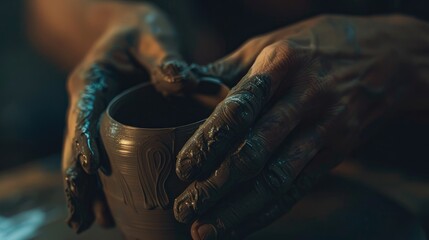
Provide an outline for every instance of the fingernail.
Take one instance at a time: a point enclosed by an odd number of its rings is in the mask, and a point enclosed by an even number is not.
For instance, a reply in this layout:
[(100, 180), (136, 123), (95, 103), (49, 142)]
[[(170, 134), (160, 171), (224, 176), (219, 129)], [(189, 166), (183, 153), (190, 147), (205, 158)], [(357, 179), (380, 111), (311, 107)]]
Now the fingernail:
[(205, 224), (205, 225), (200, 226), (197, 231), (198, 231), (198, 235), (201, 240), (216, 240), (217, 238), (217, 233), (216, 229), (213, 225), (209, 224)]

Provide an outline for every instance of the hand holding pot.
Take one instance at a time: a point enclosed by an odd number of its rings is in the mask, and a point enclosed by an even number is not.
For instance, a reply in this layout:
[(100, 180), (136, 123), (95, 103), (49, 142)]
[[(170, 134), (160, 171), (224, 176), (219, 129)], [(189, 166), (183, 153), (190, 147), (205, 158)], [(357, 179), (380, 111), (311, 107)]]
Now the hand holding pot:
[(225, 58), (207, 66), (199, 68), (200, 72), (217, 76), (233, 88), (226, 98), (186, 144), (178, 155), (176, 170), (179, 178), (192, 182), (186, 190), (176, 199), (174, 208), (176, 219), (182, 222), (193, 222), (192, 235), (194, 239), (241, 238), (258, 229), (267, 225), (282, 215), (315, 183), (318, 178), (337, 164), (339, 159), (356, 146), (363, 129), (376, 119), (389, 112), (396, 112), (403, 107), (418, 106), (427, 108), (428, 103), (419, 100), (418, 96), (427, 96), (429, 83), (427, 70), (428, 62), (426, 54), (429, 44), (428, 24), (411, 18), (399, 16), (362, 18), (337, 16), (322, 16), (252, 39), (235, 52)]
[[(111, 217), (98, 179), (97, 172), (100, 167), (103, 172), (102, 155), (98, 142), (98, 122), (109, 101), (121, 91), (140, 82), (148, 81), (148, 72), (153, 82), (165, 93), (180, 92), (185, 83), (192, 82), (191, 72), (188, 67), (181, 59), (176, 42), (174, 31), (165, 16), (157, 9), (148, 5), (109, 3), (94, 3), (94, 8), (103, 11), (112, 10), (106, 22), (102, 35), (70, 77), (68, 81), (68, 90), (70, 101), (67, 117), (67, 127), (62, 159), (62, 165), (65, 188), (69, 211), (68, 223), (75, 231), (80, 232), (88, 228), (95, 219), (102, 225), (107, 226), (114, 225)], [(163, 86), (164, 81), (169, 84)]]

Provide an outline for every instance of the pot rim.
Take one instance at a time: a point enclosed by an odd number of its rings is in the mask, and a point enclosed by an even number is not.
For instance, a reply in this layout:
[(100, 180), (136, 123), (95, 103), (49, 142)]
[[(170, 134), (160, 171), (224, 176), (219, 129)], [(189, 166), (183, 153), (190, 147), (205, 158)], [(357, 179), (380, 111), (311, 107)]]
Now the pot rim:
[(154, 85), (150, 82), (145, 82), (132, 87), (126, 90), (125, 90), (113, 98), (109, 103), (105, 111), (105, 115), (108, 117), (109, 121), (121, 126), (121, 128), (123, 128), (133, 130), (155, 131), (176, 130), (186, 130), (187, 128), (195, 126), (197, 124), (199, 125), (203, 123), (207, 118), (202, 119), (198, 121), (183, 125), (176, 126), (176, 127), (154, 128), (150, 128), (138, 127), (125, 124), (122, 123), (118, 121), (111, 116), (111, 112), (112, 108), (114, 108), (116, 104), (118, 104), (119, 99), (139, 89), (150, 86)]

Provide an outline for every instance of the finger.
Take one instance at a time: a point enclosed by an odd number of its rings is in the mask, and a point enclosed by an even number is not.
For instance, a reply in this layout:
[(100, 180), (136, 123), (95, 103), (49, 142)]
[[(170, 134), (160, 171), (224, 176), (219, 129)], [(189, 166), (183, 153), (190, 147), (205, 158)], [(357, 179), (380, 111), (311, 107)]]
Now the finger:
[(257, 122), (255, 126), (236, 151), (225, 159), (221, 165), (208, 179), (200, 181), (196, 181), (192, 184), (175, 200), (174, 209), (176, 219), (180, 222), (188, 222), (196, 218), (195, 217), (204, 213), (219, 201), (223, 196), (231, 191), (241, 183), (257, 175), (263, 168), (273, 152), (283, 141), (299, 122), (301, 114), (298, 110), (299, 106), (296, 99), (285, 98), (276, 103), (274, 107)]
[(257, 116), (265, 103), (265, 99), (269, 97), (270, 79), (263, 76), (256, 76), (246, 80), (247, 84), (228, 96), (214, 111), (214, 112), (188, 141), (178, 155), (176, 165), (176, 172), (179, 177), (184, 180), (193, 180), (199, 175), (204, 175), (216, 166), (215, 160), (223, 158), (225, 154), (250, 126)]
[(233, 230), (226, 234), (226, 239), (242, 239), (251, 234), (269, 225), (281, 217), (291, 209), (296, 203), (298, 201), (307, 194), (318, 181), (320, 177), (329, 172), (339, 161), (340, 157), (331, 149), (324, 149), (317, 153), (316, 155), (292, 183), (287, 193), (278, 197), (270, 204), (268, 208), (263, 210)]
[(64, 174), (65, 186), (65, 191), (67, 203), (69, 214), (67, 221), (68, 225), (75, 231), (79, 233), (89, 228), (94, 220), (94, 215), (92, 209), (92, 205), (94, 197), (95, 176), (86, 174), (78, 162), (67, 168)]
[[(285, 213), (299, 198), (303, 196), (303, 189), (299, 188), (295, 190), (295, 185), (292, 184), (286, 187), (291, 190), (290, 194), (280, 199), (280, 189), (274, 192), (265, 179), (258, 179), (253, 183), (252, 188), (249, 192), (245, 193), (241, 190), (231, 198), (226, 200), (212, 211), (206, 215), (194, 222), (191, 228), (193, 239), (225, 239), (229, 237), (233, 237), (238, 239), (258, 229), (267, 225)], [(311, 186), (308, 182), (304, 186)], [(249, 222), (249, 219), (254, 219), (254, 221)]]
[[(205, 216), (200, 220), (195, 221), (191, 228), (191, 232), (193, 239), (242, 239), (250, 234), (267, 226), (282, 216), (292, 208), (294, 204), (308, 192), (317, 181), (317, 178), (313, 175), (301, 174), (291, 185), (287, 194), (281, 195), (274, 193), (266, 188), (265, 183), (261, 182), (256, 182), (253, 187), (259, 189), (258, 193), (254, 191), (248, 195), (239, 194), (236, 202), (229, 203), (224, 205), (220, 205), (215, 211), (216, 215), (207, 217)], [(246, 209), (241, 208), (242, 204), (250, 200), (251, 202)], [(321, 154), (325, 157), (327, 154)], [(315, 158), (318, 158), (318, 153)]]
[(80, 133), (75, 139), (75, 146), (76, 150), (75, 156), (76, 160), (78, 160), (83, 168), (87, 173), (95, 173), (100, 165), (98, 148), (95, 141), (89, 134), (90, 133)]
[(137, 47), (133, 50), (138, 59), (149, 71), (151, 75), (151, 81), (157, 90), (165, 94), (177, 94), (192, 88), (197, 84), (198, 80), (183, 59), (179, 49), (176, 31), (167, 17), (163, 12), (158, 9), (154, 8), (143, 17), (148, 21), (143, 21), (141, 27), (144, 31), (139, 37)]
[(184, 61), (177, 59), (175, 60), (169, 60), (164, 62), (159, 66), (153, 69), (152, 68), (152, 72), (151, 81), (157, 90), (166, 95), (173, 94), (180, 94), (192, 92), (197, 86), (200, 80), (198, 75), (195, 74), (192, 67), (188, 66)]
[[(323, 165), (316, 165), (319, 161), (324, 156), (323, 151), (318, 153), (328, 142), (333, 131), (335, 133), (336, 128), (340, 129), (338, 123), (346, 114), (346, 109), (341, 106), (333, 106), (325, 111), (325, 116), (320, 119), (317, 124), (311, 125), (311, 127), (304, 125), (299, 126), (294, 133), (291, 134), (279, 151), (266, 166), (259, 177), (263, 178), (267, 186), (274, 192), (276, 192), (281, 195), (286, 193), (292, 183), (304, 169), (308, 168), (308, 166), (316, 166), (321, 169), (326, 170), (327, 168), (321, 168)], [(309, 165), (310, 161), (313, 162), (316, 154), (319, 156), (315, 162), (315, 163)], [(341, 152), (339, 148), (336, 152)], [(310, 175), (315, 175), (314, 172)]]
[[(110, 99), (116, 91), (116, 85), (113, 80), (113, 75), (116, 70), (112, 62), (108, 64), (105, 62), (103, 63), (94, 63), (82, 73), (75, 72), (69, 79), (69, 87), (71, 104), (68, 117), (68, 127), (69, 135), (66, 136), (71, 139), (66, 141), (72, 143), (72, 153), (75, 160), (81, 163), (84, 170), (88, 173), (92, 173), (96, 172), (99, 166), (99, 161), (98, 148), (94, 139), (98, 136), (97, 132), (98, 130), (97, 125), (99, 116), (101, 115)], [(76, 97), (74, 91), (70, 88), (76, 88), (84, 83)], [(69, 157), (65, 155), (66, 160)]]
[[(289, 182), (289, 177), (293, 179), (292, 171), (283, 167), (281, 172), (277, 171), (273, 174), (269, 175), (265, 174), (258, 178), (252, 183), (250, 191), (243, 193), (242, 190), (234, 194), (232, 198), (224, 200), (219, 206), (193, 224), (192, 228), (193, 234), (198, 233), (199, 239), (206, 239), (202, 236), (211, 236), (216, 235), (217, 238), (222, 239), (228, 233), (260, 212), (267, 209), (283, 188), (289, 188), (290, 185), (276, 183), (280, 181)], [(281, 162), (291, 162), (295, 161), (306, 162), (314, 156), (320, 147), (318, 142), (308, 138), (309, 133), (300, 137), (286, 148), (293, 153), (282, 157)], [(266, 176), (268, 176), (277, 177), (276, 182)]]
[[(193, 233), (199, 236), (208, 236), (217, 235), (217, 237), (222, 238), (231, 231), (259, 213), (270, 207), (273, 201), (284, 195), (289, 191), (294, 180), (309, 162), (313, 159), (323, 146), (327, 128), (331, 126), (337, 119), (335, 115), (331, 115), (314, 126), (310, 128), (298, 131), (289, 138), (284, 144), (282, 149), (264, 169), (261, 174), (253, 183), (249, 192), (243, 194), (242, 191), (237, 192), (232, 198), (227, 199), (212, 211), (208, 215), (204, 216), (193, 225)], [(296, 199), (300, 197), (299, 193), (293, 192), (291, 198)], [(304, 186), (310, 185), (306, 182), (299, 183)]]
[(219, 104), (211, 115), (206, 121), (194, 134), (188, 141), (179, 153), (177, 157), (176, 172), (179, 177), (184, 180), (192, 180), (199, 176), (205, 176), (215, 168), (236, 143), (249, 129), (271, 97), (285, 75), (283, 70), (287, 72), (285, 56), (294, 55), (293, 51), (289, 49), (287, 45), (283, 43), (267, 48), (260, 55), (252, 68), (246, 76), (231, 90), (229, 94), (223, 102)]
[(253, 38), (242, 45), (235, 51), (227, 56), (214, 62), (204, 66), (200, 66), (194, 65), (195, 71), (199, 74), (210, 76), (213, 76), (219, 79), (228, 86), (231, 87), (235, 86), (237, 83), (245, 74), (250, 68), (255, 61), (258, 56), (265, 47), (270, 45), (270, 44), (274, 43), (275, 39), (261, 36), (259, 37)]
[(107, 200), (103, 191), (102, 190), (101, 182), (98, 179), (97, 191), (97, 195), (96, 193), (92, 208), (95, 216), (95, 220), (97, 224), (105, 228), (111, 228), (115, 226), (115, 223), (112, 215), (107, 203)]
[(77, 85), (80, 80), (87, 83), (80, 92), (77, 99), (71, 98), (72, 109), (69, 114), (69, 129), (74, 128), (73, 146), (74, 156), (81, 163), (84, 170), (88, 173), (95, 173), (98, 169), (100, 164), (99, 153), (97, 144), (98, 134), (98, 124), (99, 118), (110, 100), (116, 93), (120, 89), (115, 79), (125, 77), (129, 78), (134, 75), (141, 76), (139, 71), (132, 72), (123, 71), (126, 64), (121, 62), (114, 57), (102, 60), (93, 64), (81, 74), (75, 74), (71, 77)]
[(235, 86), (239, 80), (243, 77), (264, 49), (266, 47), (272, 45), (278, 41), (287, 37), (291, 38), (303, 29), (302, 26), (304, 22), (286, 28), (280, 29), (267, 35), (263, 35), (255, 37), (247, 41), (243, 44), (235, 51), (228, 55), (212, 63), (202, 66), (195, 66), (196, 72), (199, 74), (216, 77), (229, 87)]
[(259, 190), (266, 190), (257, 183), (248, 191), (241, 190), (240, 194), (236, 194), (224, 201), (209, 213), (200, 218), (193, 223), (191, 227), (191, 232), (192, 238), (201, 240), (206, 239), (224, 239), (227, 234), (230, 230), (235, 228), (239, 225), (247, 220), (247, 218), (251, 217), (262, 209), (265, 209), (270, 201), (275, 196), (270, 192), (262, 192)]

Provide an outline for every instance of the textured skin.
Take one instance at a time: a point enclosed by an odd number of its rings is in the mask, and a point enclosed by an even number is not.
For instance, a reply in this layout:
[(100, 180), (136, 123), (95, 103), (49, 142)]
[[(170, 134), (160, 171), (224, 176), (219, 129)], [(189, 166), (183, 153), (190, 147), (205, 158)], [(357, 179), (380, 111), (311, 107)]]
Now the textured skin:
[(230, 86), (234, 86), (227, 97), (187, 143), (178, 155), (176, 172), (181, 179), (191, 182), (187, 189), (176, 199), (174, 207), (176, 219), (181, 222), (193, 223), (191, 231), (194, 239), (241, 238), (279, 218), (314, 185), (319, 177), (326, 173), (359, 143), (361, 132), (371, 123), (383, 115), (397, 112), (403, 107), (419, 106), (428, 109), (427, 101), (422, 101), (413, 92), (429, 92), (429, 81), (426, 74), (429, 62), (422, 59), (429, 46), (429, 25), (407, 17), (397, 16), (364, 18), (337, 16), (320, 16), (250, 40), (235, 52), (218, 61), (198, 69), (221, 79)]
[[(97, 174), (98, 169), (104, 172), (109, 171), (103, 163), (104, 153), (100, 151), (98, 131), (99, 120), (101, 115), (112, 98), (125, 89), (142, 82), (150, 80), (157, 90), (165, 95), (185, 94), (198, 88), (200, 80), (206, 78), (218, 81), (207, 73), (199, 71), (200, 67), (193, 64), (189, 65), (183, 61), (179, 52), (175, 31), (166, 17), (159, 9), (146, 4), (106, 3), (99, 2), (91, 4), (92, 8), (111, 13), (105, 23), (101, 24), (105, 28), (103, 33), (83, 60), (70, 76), (68, 82), (68, 90), (70, 101), (67, 117), (67, 126), (62, 159), (65, 192), (69, 211), (68, 224), (78, 233), (90, 227), (94, 219), (103, 226), (109, 227), (114, 224), (102, 190)], [(158, 200), (166, 204), (165, 200)]]
[(70, 102), (62, 160), (66, 195), (70, 212), (68, 224), (78, 232), (87, 229), (95, 219), (104, 226), (111, 226), (113, 222), (96, 174), (98, 168), (105, 171), (97, 134), (98, 120), (108, 102), (121, 90), (147, 79), (147, 72), (159, 90), (165, 94), (175, 94), (192, 90), (199, 82), (200, 77), (211, 76), (234, 88), (226, 99), (179, 153), (176, 170), (180, 178), (192, 182), (183, 194), (177, 198), (174, 205), (176, 218), (183, 222), (193, 222), (192, 238), (240, 238), (268, 224), (284, 213), (325, 173), (338, 162), (339, 157), (350, 151), (358, 142), (360, 132), (370, 123), (387, 112), (393, 112), (412, 106), (428, 109), (427, 97), (429, 69), (427, 60), (429, 28), (426, 23), (400, 16), (364, 18), (322, 16), (249, 40), (239, 50), (216, 62), (205, 66), (187, 65), (178, 53), (173, 29), (160, 11), (150, 6), (119, 4), (111, 21), (105, 21), (101, 36), (69, 78), (68, 87)]
[[(108, 171), (103, 164), (103, 152), (100, 152), (98, 130), (99, 119), (111, 99), (121, 91), (140, 82), (148, 81), (148, 74), (155, 84), (172, 79), (179, 88), (187, 82), (192, 82), (189, 67), (182, 61), (176, 45), (175, 34), (169, 22), (159, 10), (151, 6), (143, 5), (123, 4), (119, 6), (109, 3), (96, 3), (100, 9), (108, 9), (112, 6), (116, 16), (111, 16), (103, 34), (69, 78), (68, 87), (70, 103), (67, 115), (67, 125), (62, 158), (65, 191), (69, 211), (68, 224), (78, 233), (90, 227), (94, 219), (102, 225), (108, 227), (114, 224), (97, 176), (97, 170)], [(171, 88), (166, 84), (166, 90), (161, 90), (168, 94)]]

